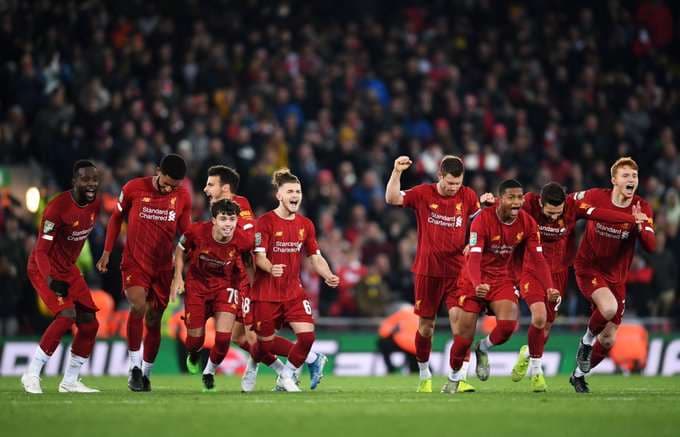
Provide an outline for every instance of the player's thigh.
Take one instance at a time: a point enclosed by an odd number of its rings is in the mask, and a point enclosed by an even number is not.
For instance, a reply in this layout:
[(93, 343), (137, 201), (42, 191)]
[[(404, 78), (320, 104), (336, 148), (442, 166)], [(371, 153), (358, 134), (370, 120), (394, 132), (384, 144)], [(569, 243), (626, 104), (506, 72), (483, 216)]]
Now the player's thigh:
[(135, 307), (145, 307), (147, 299), (147, 289), (143, 287), (138, 285), (134, 285), (124, 289), (124, 293), (129, 303)]
[(243, 323), (236, 318), (232, 326), (232, 340), (237, 343), (241, 343), (241, 342), (245, 341), (245, 327)]
[(495, 315), (497, 320), (517, 320), (518, 316), (518, 306), (516, 302), (512, 300), (503, 299), (501, 300), (492, 301), (489, 305)]
[(597, 308), (603, 315), (611, 315), (612, 312), (616, 312), (618, 308), (618, 301), (613, 291), (608, 287), (602, 287), (593, 291), (591, 295), (591, 299), (593, 303)]
[(531, 320), (533, 325), (539, 328), (544, 328), (547, 322), (548, 314), (547, 308), (545, 302), (539, 301), (530, 305), (529, 307), (531, 315)]
[(447, 278), (443, 278), (420, 275), (415, 275), (414, 280), (414, 312), (421, 318), (434, 320), (445, 295), (445, 287)]
[(230, 312), (216, 311), (214, 315), (215, 321), (215, 328), (217, 332), (232, 332), (232, 328), (234, 324), (236, 316), (234, 313)]
[(188, 289), (185, 298), (185, 307), (184, 322), (188, 331), (196, 332), (196, 330), (202, 330), (204, 329), (209, 309), (207, 307), (210, 305), (202, 297), (193, 293)]

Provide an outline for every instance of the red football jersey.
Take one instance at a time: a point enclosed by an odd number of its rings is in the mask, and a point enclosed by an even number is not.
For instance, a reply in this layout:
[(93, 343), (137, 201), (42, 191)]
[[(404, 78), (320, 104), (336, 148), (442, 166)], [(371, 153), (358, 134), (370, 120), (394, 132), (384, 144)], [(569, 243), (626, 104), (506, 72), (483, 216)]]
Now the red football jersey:
[(90, 233), (93, 229), (100, 210), (101, 202), (99, 195), (93, 202), (83, 206), (78, 205), (72, 196), (72, 191), (67, 191), (58, 195), (48, 203), (43, 215), (36, 244), (31, 254), (29, 262), (37, 264), (41, 273), (46, 276), (55, 273), (67, 273), (72, 269)]
[(250, 250), (253, 246), (248, 244), (248, 238), (241, 232), (237, 230), (229, 242), (224, 243), (216, 241), (213, 237), (212, 232), (213, 226), (212, 222), (190, 224), (180, 239), (180, 244), (189, 256), (189, 265), (186, 278), (186, 287), (190, 292), (205, 296), (212, 295), (218, 291), (230, 288), (247, 292), (248, 284), (248, 278), (241, 257), (241, 252)]
[(442, 196), (437, 192), (436, 183), (418, 185), (403, 193), (403, 206), (415, 209), (418, 233), (418, 242), (416, 254), (412, 269), (413, 273), (421, 275), (437, 277), (453, 277), (457, 276), (464, 263), (463, 250), (466, 245), (466, 236), (470, 217), (479, 212), (480, 206), (477, 196), (473, 190), (464, 186), (453, 197)]
[(239, 228), (245, 231), (253, 231), (255, 224), (255, 216), (252, 210), (252, 208), (247, 198), (243, 196), (237, 195), (233, 195), (232, 201), (238, 204), (240, 208), (239, 221)]
[(523, 246), (526, 254), (531, 254), (525, 258), (524, 268), (530, 270), (547, 288), (551, 286), (548, 269), (542, 254), (539, 232), (536, 223), (532, 217), (521, 209), (518, 216), (511, 224), (504, 223), (497, 217), (496, 207), (484, 209), (472, 223), (470, 231), (470, 255), (467, 265), (467, 273), (474, 287), (482, 283), (491, 284), (513, 278), (512, 262), (514, 253)]
[(640, 230), (636, 224), (627, 223), (613, 224), (608, 224), (597, 221), (589, 221), (579, 247), (574, 265), (577, 270), (595, 270), (611, 283), (621, 283), (625, 281), (634, 255), (637, 237), (641, 239), (643, 246), (649, 251), (654, 251), (655, 241), (653, 219), (653, 213), (648, 203), (640, 197), (635, 195), (630, 205), (624, 208), (616, 206), (612, 201), (612, 189), (602, 189), (596, 188), (574, 194), (578, 208), (587, 211), (597, 208), (605, 208), (632, 214), (632, 207), (639, 202), (642, 208), (642, 212), (649, 217), (649, 222), (642, 225)]
[(176, 234), (184, 232), (190, 223), (191, 217), (191, 198), (187, 189), (183, 185), (168, 194), (160, 193), (153, 183), (154, 177), (134, 178), (123, 186), (116, 209), (107, 230), (105, 250), (110, 251), (113, 247), (118, 234), (120, 219), (114, 220), (116, 214), (127, 216), (128, 225), (126, 243), (124, 248), (122, 265), (131, 262), (151, 275), (156, 271), (169, 270), (173, 268), (172, 260)]
[(309, 256), (320, 253), (313, 223), (308, 218), (296, 213), (293, 220), (287, 220), (280, 217), (272, 210), (263, 215), (257, 220), (254, 253), (265, 253), (272, 264), (285, 264), (284, 273), (281, 277), (276, 278), (261, 269), (256, 269), (254, 282), (251, 292), (251, 300), (278, 302), (288, 300), (305, 295), (301, 282), (300, 273), (303, 260), (302, 255), (302, 249)]

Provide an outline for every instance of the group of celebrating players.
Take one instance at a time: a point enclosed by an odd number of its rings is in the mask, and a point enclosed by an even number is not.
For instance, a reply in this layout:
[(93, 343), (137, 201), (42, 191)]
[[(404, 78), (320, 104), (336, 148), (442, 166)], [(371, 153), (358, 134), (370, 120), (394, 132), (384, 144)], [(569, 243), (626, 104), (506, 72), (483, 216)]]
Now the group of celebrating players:
[[(446, 155), (440, 163), (437, 182), (401, 191), (400, 176), (412, 163), (407, 156), (397, 158), (386, 188), (386, 203), (415, 209), (418, 228), (418, 244), (414, 265), (415, 311), (420, 318), (415, 343), (420, 372), (419, 392), (432, 392), (432, 375), (428, 364), (437, 311), (445, 302), (454, 339), (450, 354), (451, 369), (442, 393), (475, 391), (465, 380), (478, 315), (485, 311), (496, 316), (496, 327), (474, 346), (477, 376), (484, 382), (490, 375), (488, 350), (508, 340), (517, 327), (519, 298), (524, 299), (532, 313), (527, 345), (522, 347), (511, 377), (518, 382), (529, 372), (533, 392), (547, 390), (540, 359), (566, 285), (569, 267), (573, 264), (579, 288), (592, 306), (592, 315), (577, 352), (577, 367), (569, 380), (578, 393), (590, 392), (584, 376), (608, 354), (625, 307), (625, 281), (638, 238), (646, 250), (653, 251), (655, 243), (652, 214), (646, 202), (635, 195), (638, 183), (637, 164), (630, 158), (620, 158), (611, 168), (613, 189), (593, 189), (568, 195), (558, 183), (548, 183), (539, 194), (524, 193), (520, 183), (511, 179), (501, 182), (496, 196), (488, 192), (479, 197), (463, 184), (464, 168), (461, 158)], [(331, 288), (340, 283), (319, 250), (313, 223), (298, 212), (303, 195), (300, 180), (287, 169), (276, 170), (272, 178), (279, 206), (256, 219), (246, 198), (237, 195), (239, 175), (227, 166), (210, 167), (204, 192), (210, 200), (211, 221), (191, 224), (191, 196), (182, 183), (187, 171), (183, 158), (172, 153), (162, 159), (156, 176), (136, 178), (125, 184), (108, 224), (105, 247), (96, 268), (105, 273), (123, 221), (128, 222), (121, 266), (124, 293), (130, 306), (127, 328), (129, 363), (128, 388), (133, 391), (151, 391), (150, 377), (161, 339), (161, 317), (170, 300), (184, 293), (187, 368), (193, 375), (200, 371), (206, 319), (215, 319), (216, 339), (202, 371), (203, 391), (215, 391), (215, 374), (233, 341), (251, 356), (240, 384), (244, 393), (255, 389), (259, 362), (271, 367), (277, 375), (275, 391), (300, 392), (300, 369), (307, 363), (312, 390), (321, 382), (327, 357), (311, 350), (315, 339), (313, 311), (300, 279), (303, 252), (313, 268)], [(91, 353), (98, 328), (95, 305), (87, 285), (74, 263), (94, 226), (100, 209), (98, 168), (90, 161), (81, 160), (73, 165), (73, 188), (48, 202), (28, 265), (28, 276), (38, 294), (55, 316), (43, 335), (21, 381), (26, 393), (42, 393), (40, 373), (64, 335), (76, 327), (68, 363), (58, 388), (59, 392), (98, 392), (80, 381), (78, 372)], [(576, 252), (574, 227), (580, 217), (588, 220), (583, 240)], [(286, 324), (296, 335), (295, 343), (276, 334)]]

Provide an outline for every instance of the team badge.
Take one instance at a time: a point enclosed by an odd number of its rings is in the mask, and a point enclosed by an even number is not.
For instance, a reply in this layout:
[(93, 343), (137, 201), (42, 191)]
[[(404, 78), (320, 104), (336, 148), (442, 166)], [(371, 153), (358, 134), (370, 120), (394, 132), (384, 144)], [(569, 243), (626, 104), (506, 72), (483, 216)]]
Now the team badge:
[(171, 208), (174, 208), (176, 204), (176, 197), (172, 197), (174, 198), (171, 198), (170, 203)]
[(142, 200), (142, 202), (147, 203), (148, 203), (152, 200), (151, 199), (150, 197), (144, 197)]
[(460, 214), (462, 211), (462, 203), (458, 203), (455, 205), (456, 213)]
[(281, 237), (283, 236), (283, 232), (281, 231), (276, 231), (274, 235), (276, 237)]
[(43, 233), (45, 234), (49, 233), (55, 229), (55, 223), (48, 220), (45, 220), (43, 226)]
[(73, 227), (77, 227), (79, 224), (79, 220), (76, 220), (72, 225)]
[(499, 235), (494, 236), (492, 237), (492, 241), (499, 241), (501, 240), (501, 236)]
[(300, 228), (299, 230), (298, 237), (299, 235), (299, 240), (304, 240), (305, 235), (305, 231), (304, 228)]
[(435, 203), (431, 204), (428, 206), (433, 210), (434, 210), (438, 209), (439, 205)]
[(516, 236), (516, 239), (518, 242), (522, 240), (524, 236), (524, 233), (523, 232), (519, 232)]

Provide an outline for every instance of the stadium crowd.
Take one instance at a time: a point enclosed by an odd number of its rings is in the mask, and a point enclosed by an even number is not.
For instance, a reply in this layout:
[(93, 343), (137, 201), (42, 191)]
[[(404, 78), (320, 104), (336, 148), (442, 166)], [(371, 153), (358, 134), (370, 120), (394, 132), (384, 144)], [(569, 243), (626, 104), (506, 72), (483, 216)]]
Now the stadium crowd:
[[(631, 155), (640, 164), (640, 192), (654, 207), (658, 241), (656, 254), (636, 256), (630, 280), (630, 313), (680, 318), (677, 262), (680, 258), (680, 157), (675, 139), (680, 132), (680, 97), (677, 30), (678, 8), (663, 1), (553, 2), (435, 1), (419, 7), (416, 2), (349, 1), (332, 7), (331, 2), (201, 1), (144, 2), (132, 0), (112, 1), (0, 1), (0, 165), (37, 164), (45, 176), (42, 191), (46, 198), (70, 186), (71, 164), (79, 158), (93, 158), (103, 172), (102, 190), (106, 211), (89, 239), (90, 258), (97, 259), (102, 251), (107, 220), (122, 185), (132, 177), (153, 174), (162, 155), (179, 152), (188, 161), (195, 219), (206, 219), (207, 201), (202, 192), (210, 165), (229, 164), (242, 175), (238, 192), (248, 198), (258, 214), (274, 207), (270, 178), (275, 168), (290, 167), (303, 183), (305, 213), (315, 221), (322, 251), (342, 280), (338, 290), (330, 290), (308, 270), (303, 274), (319, 314), (329, 316), (383, 316), (390, 302), (412, 300), (411, 264), (416, 246), (415, 220), (411, 212), (385, 205), (384, 190), (395, 156), (410, 155), (415, 165), (402, 177), (405, 188), (435, 178), (440, 159), (447, 153), (464, 156), (467, 184), (478, 193), (493, 190), (499, 179), (515, 177), (531, 191), (554, 179), (571, 191), (610, 186), (609, 167), (617, 157)], [(33, 333), (39, 329), (35, 295), (26, 277), (26, 259), (34, 243), (36, 219), (15, 200), (4, 199), (0, 213), (0, 286), (2, 297), (0, 332)], [(86, 258), (81, 264), (94, 288), (103, 288), (122, 304), (120, 270), (100, 275)], [(572, 284), (563, 315), (583, 315), (585, 305)], [(116, 267), (120, 258), (120, 244), (109, 266)]]

